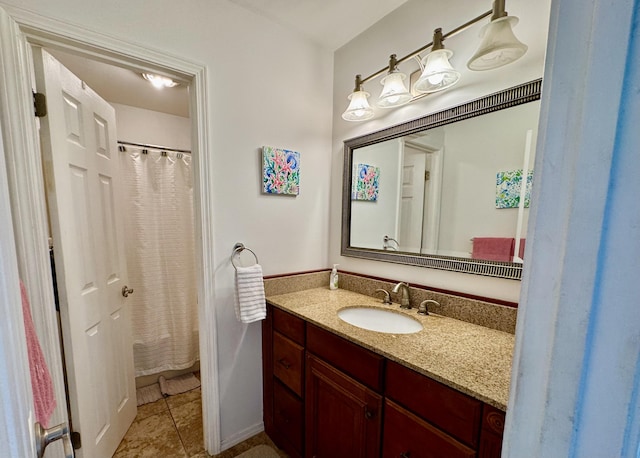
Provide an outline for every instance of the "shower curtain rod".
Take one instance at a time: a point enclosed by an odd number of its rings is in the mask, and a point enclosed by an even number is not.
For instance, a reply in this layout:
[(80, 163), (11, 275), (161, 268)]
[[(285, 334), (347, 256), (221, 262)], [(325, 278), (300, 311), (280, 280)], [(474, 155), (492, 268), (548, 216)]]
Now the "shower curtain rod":
[(187, 150), (178, 149), (165, 147), (156, 145), (135, 143), (123, 141), (118, 141), (116, 142), (123, 145), (136, 146), (136, 147), (149, 148), (156, 149), (166, 151), (177, 152), (191, 154), (191, 151)]

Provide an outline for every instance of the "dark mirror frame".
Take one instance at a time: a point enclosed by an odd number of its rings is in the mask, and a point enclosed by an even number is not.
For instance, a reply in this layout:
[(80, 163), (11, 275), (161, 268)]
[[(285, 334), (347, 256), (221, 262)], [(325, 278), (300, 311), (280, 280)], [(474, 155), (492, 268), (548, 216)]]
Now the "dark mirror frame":
[(342, 232), (341, 255), (345, 256), (452, 271), (519, 280), (522, 275), (522, 264), (509, 262), (489, 261), (466, 258), (436, 255), (426, 255), (404, 252), (392, 252), (376, 249), (352, 247), (350, 243), (351, 223), (351, 200), (353, 153), (355, 149), (478, 116), (538, 100), (541, 94), (542, 78), (486, 96), (410, 121), (362, 136), (344, 141), (344, 161), (342, 199)]

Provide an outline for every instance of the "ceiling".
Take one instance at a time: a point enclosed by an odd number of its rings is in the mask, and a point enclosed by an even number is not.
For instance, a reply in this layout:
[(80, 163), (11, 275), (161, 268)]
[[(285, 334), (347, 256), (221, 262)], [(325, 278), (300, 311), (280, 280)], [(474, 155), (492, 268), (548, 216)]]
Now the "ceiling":
[(306, 36), (317, 43), (328, 48), (333, 51), (344, 45), (360, 33), (406, 2), (408, 0), (229, 0), (230, 2), (245, 8)]
[(73, 55), (60, 51), (48, 49), (51, 54), (73, 73), (107, 101), (185, 117), (189, 117), (188, 90), (184, 84), (168, 89), (156, 89), (139, 74), (127, 69)]
[[(266, 18), (307, 37), (311, 40), (332, 51), (337, 49), (408, 0), (229, 0), (230, 2)], [(185, 117), (189, 117), (188, 96), (188, 88), (184, 85), (169, 89), (158, 90), (133, 71), (55, 50), (47, 50), (57, 59), (107, 101)]]

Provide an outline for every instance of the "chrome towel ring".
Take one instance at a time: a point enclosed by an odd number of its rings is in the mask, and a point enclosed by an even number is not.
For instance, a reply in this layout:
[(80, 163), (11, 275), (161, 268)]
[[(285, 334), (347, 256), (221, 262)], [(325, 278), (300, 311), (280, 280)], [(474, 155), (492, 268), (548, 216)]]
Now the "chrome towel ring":
[(245, 247), (243, 243), (238, 242), (234, 246), (234, 248), (232, 254), (230, 258), (232, 264), (236, 270), (240, 266), (236, 264), (235, 259), (241, 252), (246, 250), (248, 251), (254, 256), (255, 260), (255, 264), (259, 264), (258, 258), (254, 251), (246, 247)]

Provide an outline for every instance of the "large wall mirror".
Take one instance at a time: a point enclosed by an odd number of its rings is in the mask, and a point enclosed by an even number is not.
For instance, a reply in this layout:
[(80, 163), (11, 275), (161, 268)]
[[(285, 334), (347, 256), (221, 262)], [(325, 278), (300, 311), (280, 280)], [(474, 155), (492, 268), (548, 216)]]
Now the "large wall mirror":
[(526, 234), (540, 103), (541, 80), (536, 80), (413, 121), (345, 141), (344, 150), (342, 241), (342, 255), (426, 267), (514, 279), (521, 279), (523, 259), (526, 255)]

